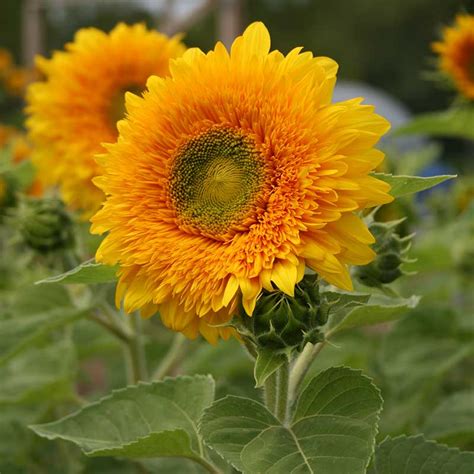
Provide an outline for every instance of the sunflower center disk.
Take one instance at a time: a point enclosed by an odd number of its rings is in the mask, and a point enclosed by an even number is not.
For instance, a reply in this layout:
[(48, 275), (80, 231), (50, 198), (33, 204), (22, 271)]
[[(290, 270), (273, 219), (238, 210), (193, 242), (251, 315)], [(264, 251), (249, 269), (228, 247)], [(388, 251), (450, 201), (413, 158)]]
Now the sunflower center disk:
[(183, 223), (196, 227), (199, 231), (215, 236), (228, 232), (231, 228), (245, 217), (251, 209), (264, 182), (264, 169), (262, 160), (252, 140), (239, 132), (228, 128), (214, 128), (192, 139), (178, 151), (170, 176), (170, 191), (171, 199), (179, 217)]

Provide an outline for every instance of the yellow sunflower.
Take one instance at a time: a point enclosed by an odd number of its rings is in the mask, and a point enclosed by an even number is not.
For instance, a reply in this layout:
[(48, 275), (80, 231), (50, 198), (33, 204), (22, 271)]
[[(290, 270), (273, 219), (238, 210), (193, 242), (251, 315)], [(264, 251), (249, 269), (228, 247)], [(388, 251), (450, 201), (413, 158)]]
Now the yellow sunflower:
[(432, 47), (434, 51), (440, 55), (440, 69), (450, 77), (454, 82), (459, 91), (469, 99), (474, 99), (474, 15), (461, 14), (456, 17), (456, 22), (452, 27), (448, 27), (443, 30), (443, 36), (442, 41), (433, 43)]
[(85, 215), (90, 215), (98, 209), (103, 199), (103, 193), (92, 184), (91, 179), (101, 172), (93, 157), (95, 153), (102, 151), (101, 143), (115, 141), (117, 134), (116, 122), (124, 116), (124, 92), (131, 90), (138, 93), (144, 89), (148, 77), (153, 74), (160, 76), (169, 74), (169, 59), (180, 56), (186, 50), (178, 37), (169, 38), (155, 31), (150, 31), (142, 24), (131, 26), (119, 24), (108, 34), (94, 28), (89, 28), (78, 31), (73, 42), (66, 45), (66, 52), (55, 52), (52, 59), (38, 58), (37, 65), (45, 77), (45, 81), (35, 83), (30, 86), (27, 97), (29, 118), (27, 124), (34, 147), (33, 161), (37, 166), (46, 185), (59, 184), (65, 201), (71, 208), (83, 210)]
[(97, 253), (97, 260), (109, 264), (120, 264), (117, 303), (123, 299), (126, 312), (140, 309), (145, 317), (159, 311), (164, 324), (193, 338), (200, 332), (210, 343), (231, 333), (221, 325), (234, 314), (239, 303), (250, 316), (263, 289), (279, 289), (291, 296), (307, 265), (329, 282), (343, 289), (352, 290), (347, 264), (368, 264), (375, 256), (369, 245), (375, 241), (355, 211), (391, 201), (388, 185), (369, 175), (385, 156), (373, 147), (390, 125), (359, 98), (331, 105), (332, 90), (336, 80), (337, 65), (333, 60), (296, 49), (285, 56), (278, 51), (270, 51), (270, 36), (263, 23), (254, 23), (233, 43), (230, 54), (220, 42), (208, 55), (197, 49), (188, 50), (183, 57), (171, 62), (171, 78), (150, 77), (143, 98), (126, 94), (127, 118), (119, 123), (120, 136), (117, 143), (107, 146), (108, 153), (100, 159), (105, 173), (94, 181), (108, 196), (104, 206), (92, 219), (94, 233), (108, 232)]

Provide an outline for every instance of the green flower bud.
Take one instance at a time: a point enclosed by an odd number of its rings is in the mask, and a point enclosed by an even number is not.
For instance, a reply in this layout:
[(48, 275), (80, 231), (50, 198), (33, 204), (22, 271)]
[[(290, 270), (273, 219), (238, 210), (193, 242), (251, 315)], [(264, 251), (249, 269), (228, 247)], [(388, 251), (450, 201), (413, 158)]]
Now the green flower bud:
[(354, 276), (363, 284), (370, 287), (380, 287), (383, 285), (391, 283), (403, 275), (402, 264), (409, 261), (406, 257), (409, 249), (411, 245), (410, 241), (412, 237), (411, 235), (402, 238), (397, 234), (396, 229), (401, 222), (401, 220), (388, 222), (374, 222), (368, 227), (376, 241), (372, 247), (377, 255), (375, 259), (368, 265), (356, 267), (354, 271)]
[(324, 337), (319, 328), (326, 323), (328, 318), (330, 305), (324, 295), (320, 294), (318, 281), (316, 275), (306, 275), (296, 287), (294, 298), (279, 291), (269, 292), (265, 290), (257, 302), (252, 318), (244, 314), (239, 320), (237, 329), (244, 338), (248, 338), (257, 348), (267, 348), (275, 351), (302, 350), (307, 342), (315, 343), (324, 339)]
[(74, 238), (72, 220), (61, 201), (57, 199), (25, 199), (21, 204), (17, 215), (17, 219), (20, 232), (26, 244), (32, 248), (42, 253), (46, 253), (69, 248), (74, 245)]

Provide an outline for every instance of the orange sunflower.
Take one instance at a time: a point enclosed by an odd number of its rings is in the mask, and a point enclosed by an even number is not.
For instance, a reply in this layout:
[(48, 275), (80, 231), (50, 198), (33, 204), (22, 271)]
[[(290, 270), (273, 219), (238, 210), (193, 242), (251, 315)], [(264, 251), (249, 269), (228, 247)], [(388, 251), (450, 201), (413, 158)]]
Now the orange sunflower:
[(105, 173), (94, 180), (107, 196), (104, 206), (92, 219), (92, 233), (108, 232), (96, 255), (97, 260), (109, 264), (120, 263), (117, 304), (123, 299), (126, 312), (140, 309), (144, 317), (159, 311), (164, 324), (193, 338), (200, 333), (211, 343), (232, 333), (221, 324), (230, 319), (240, 304), (250, 316), (263, 289), (272, 290), (277, 288), (291, 296), (307, 265), (329, 282), (343, 289), (353, 289), (347, 264), (368, 264), (375, 256), (369, 245), (375, 241), (355, 211), (391, 201), (388, 185), (369, 175), (385, 156), (373, 147), (389, 126), (386, 120), (375, 114), (373, 106), (361, 105), (361, 98), (333, 104), (331, 98), (338, 66), (333, 60), (296, 49), (285, 56), (278, 51), (270, 51), (270, 36), (263, 23), (254, 23), (233, 43), (230, 54), (220, 42), (208, 55), (197, 49), (188, 50), (183, 57), (171, 62), (171, 78), (150, 77), (143, 98), (126, 94), (127, 118), (119, 123), (120, 137), (100, 160)]
[(37, 65), (45, 77), (45, 81), (34, 83), (29, 89), (27, 97), (29, 117), (27, 121), (31, 139), (35, 147), (33, 158), (46, 185), (59, 184), (63, 198), (70, 207), (84, 211), (84, 215), (90, 215), (98, 209), (104, 197), (101, 191), (92, 184), (91, 179), (102, 172), (94, 159), (94, 154), (103, 150), (100, 143), (115, 141), (117, 134), (116, 122), (124, 116), (124, 92), (131, 90), (138, 93), (144, 89), (148, 77), (152, 74), (162, 76), (169, 74), (169, 59), (180, 56), (186, 50), (178, 37), (169, 38), (155, 31), (148, 30), (141, 24), (130, 26), (119, 24), (108, 34), (94, 28), (89, 28), (78, 31), (73, 42), (66, 45), (66, 52), (55, 52), (52, 59), (38, 58)]
[(454, 25), (443, 30), (443, 36), (442, 41), (433, 43), (432, 47), (434, 51), (440, 55), (440, 69), (452, 79), (461, 93), (469, 99), (474, 99), (474, 15), (461, 14), (456, 17), (456, 21)]

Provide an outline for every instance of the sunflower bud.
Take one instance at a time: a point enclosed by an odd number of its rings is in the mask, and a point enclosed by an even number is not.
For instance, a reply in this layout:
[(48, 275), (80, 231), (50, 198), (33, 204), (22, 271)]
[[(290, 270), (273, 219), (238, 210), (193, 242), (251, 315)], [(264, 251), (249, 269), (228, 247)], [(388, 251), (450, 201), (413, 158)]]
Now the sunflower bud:
[(324, 295), (320, 294), (318, 281), (316, 275), (306, 275), (296, 287), (294, 298), (279, 291), (268, 292), (266, 290), (258, 300), (252, 317), (242, 316), (237, 329), (244, 338), (248, 338), (257, 348), (266, 348), (274, 351), (301, 350), (307, 342), (316, 343), (324, 338), (319, 328), (327, 322), (330, 306)]
[(22, 236), (26, 244), (37, 251), (44, 253), (70, 248), (74, 243), (74, 237), (71, 218), (67, 212), (62, 202), (57, 199), (25, 199), (21, 204), (17, 216), (19, 228)]
[(401, 267), (403, 263), (408, 263), (407, 254), (411, 245), (410, 241), (413, 235), (410, 235), (402, 238), (397, 234), (396, 229), (401, 222), (401, 220), (387, 222), (375, 222), (370, 225), (369, 229), (376, 241), (372, 248), (378, 256), (369, 264), (364, 266), (360, 266), (355, 268), (354, 276), (363, 284), (370, 287), (379, 287), (383, 285), (391, 283), (404, 274)]

